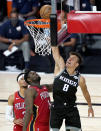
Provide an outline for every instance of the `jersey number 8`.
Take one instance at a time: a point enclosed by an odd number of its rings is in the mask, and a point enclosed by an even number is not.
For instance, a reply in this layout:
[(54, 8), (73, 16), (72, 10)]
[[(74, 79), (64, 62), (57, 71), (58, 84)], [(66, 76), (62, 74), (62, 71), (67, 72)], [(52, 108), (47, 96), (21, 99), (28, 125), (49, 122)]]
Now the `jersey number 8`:
[(63, 91), (67, 92), (69, 87), (69, 85), (68, 84), (64, 84)]

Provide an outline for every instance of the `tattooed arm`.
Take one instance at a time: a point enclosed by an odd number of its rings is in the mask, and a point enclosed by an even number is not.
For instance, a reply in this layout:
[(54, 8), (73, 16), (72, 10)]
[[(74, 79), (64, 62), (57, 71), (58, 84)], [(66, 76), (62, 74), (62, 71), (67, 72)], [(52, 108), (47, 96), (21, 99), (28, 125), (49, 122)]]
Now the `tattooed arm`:
[(24, 118), (23, 122), (24, 120), (23, 131), (26, 131), (27, 130), (27, 126), (28, 126), (30, 120), (33, 113), (33, 104), (34, 100), (37, 95), (37, 93), (35, 89), (34, 88), (30, 88), (26, 90), (25, 95), (25, 104), (26, 112)]

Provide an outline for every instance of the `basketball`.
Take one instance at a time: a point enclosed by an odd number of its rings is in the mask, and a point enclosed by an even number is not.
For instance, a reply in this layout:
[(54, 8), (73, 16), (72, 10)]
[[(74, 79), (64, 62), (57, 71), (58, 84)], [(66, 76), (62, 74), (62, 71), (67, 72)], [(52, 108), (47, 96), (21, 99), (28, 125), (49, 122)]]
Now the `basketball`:
[(51, 5), (45, 5), (41, 7), (40, 11), (40, 15), (42, 19), (49, 19), (50, 18), (51, 10)]

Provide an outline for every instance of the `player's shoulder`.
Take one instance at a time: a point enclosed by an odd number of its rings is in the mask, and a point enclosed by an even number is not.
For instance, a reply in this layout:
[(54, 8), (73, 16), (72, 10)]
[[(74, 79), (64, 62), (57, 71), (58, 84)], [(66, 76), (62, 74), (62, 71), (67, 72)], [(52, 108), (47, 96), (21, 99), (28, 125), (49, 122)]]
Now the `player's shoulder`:
[(37, 93), (36, 89), (32, 86), (30, 86), (25, 92), (25, 96), (29, 96), (29, 95), (33, 96)]
[(58, 78), (59, 77), (63, 74), (67, 74), (68, 72), (67, 73), (65, 68), (64, 68), (62, 69), (56, 73), (54, 73), (54, 78)]
[(25, 92), (28, 92), (26, 93), (30, 92), (29, 93), (35, 91), (35, 90), (34, 86), (30, 86)]
[(80, 79), (79, 84), (84, 84), (85, 82), (85, 77), (81, 75), (80, 74)]
[(14, 102), (14, 94), (12, 94), (8, 97), (8, 101), (10, 101)]

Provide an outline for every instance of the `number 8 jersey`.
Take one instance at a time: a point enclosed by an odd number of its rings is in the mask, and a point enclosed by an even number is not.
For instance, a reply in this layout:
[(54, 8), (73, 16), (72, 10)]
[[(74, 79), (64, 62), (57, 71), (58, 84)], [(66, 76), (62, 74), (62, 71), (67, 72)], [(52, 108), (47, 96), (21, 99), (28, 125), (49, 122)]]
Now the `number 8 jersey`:
[(74, 106), (75, 104), (76, 98), (76, 94), (79, 80), (80, 76), (80, 73), (78, 72), (75, 73), (75, 75), (69, 75), (69, 74), (65, 68), (59, 75), (55, 77), (53, 87), (53, 92), (54, 106), (56, 107), (64, 105), (70, 106)]

